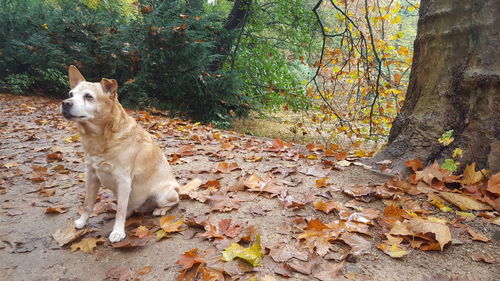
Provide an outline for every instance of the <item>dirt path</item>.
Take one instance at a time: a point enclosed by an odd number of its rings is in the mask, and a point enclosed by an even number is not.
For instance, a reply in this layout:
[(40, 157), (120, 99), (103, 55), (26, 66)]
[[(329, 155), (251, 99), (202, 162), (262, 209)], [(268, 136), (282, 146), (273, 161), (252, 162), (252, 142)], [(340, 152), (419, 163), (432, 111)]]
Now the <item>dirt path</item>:
[[(57, 230), (63, 228), (76, 217), (83, 200), (83, 176), (82, 150), (75, 136), (76, 132), (58, 113), (58, 101), (35, 97), (23, 97), (1, 94), (0, 99), (0, 225), (0, 280), (102, 280), (113, 275), (109, 270), (115, 267), (123, 267), (135, 272), (143, 269), (150, 272), (140, 276), (140, 280), (176, 280), (181, 268), (176, 262), (183, 253), (194, 248), (203, 250), (227, 248), (231, 241), (238, 241), (247, 226), (254, 226), (260, 236), (265, 253), (262, 265), (253, 269), (242, 262), (227, 263), (224, 269), (232, 274), (234, 279), (243, 280), (268, 275), (266, 280), (285, 280), (288, 274), (288, 280), (312, 280), (324, 273), (317, 267), (343, 265), (337, 277), (353, 280), (419, 280), (439, 273), (449, 276), (463, 276), (473, 280), (498, 280), (500, 276), (499, 265), (472, 260), (472, 256), (482, 254), (500, 260), (500, 246), (493, 234), (499, 231), (499, 226), (478, 217), (465, 223), (493, 239), (486, 243), (471, 240), (466, 232), (452, 229), (453, 242), (442, 251), (425, 251), (414, 249), (402, 259), (392, 259), (374, 246), (383, 240), (381, 224), (375, 218), (363, 238), (371, 244), (358, 255), (346, 255), (350, 248), (344, 242), (336, 241), (329, 246), (328, 252), (320, 262), (313, 262), (314, 258), (305, 247), (296, 245), (297, 238), (310, 220), (319, 219), (325, 223), (339, 220), (339, 212), (324, 213), (314, 209), (311, 200), (333, 200), (361, 210), (369, 208), (383, 212), (385, 206), (381, 200), (373, 198), (369, 203), (354, 199), (339, 190), (354, 184), (382, 184), (388, 180), (359, 167), (352, 165), (341, 171), (334, 169), (325, 172), (320, 163), (319, 159), (297, 158), (302, 153), (306, 156), (315, 154), (301, 148), (269, 151), (269, 141), (137, 113), (133, 113), (149, 131), (157, 136), (168, 158), (174, 160), (173, 169), (180, 183), (184, 184), (197, 177), (204, 182), (210, 179), (215, 187), (219, 182), (226, 200), (238, 205), (235, 209), (225, 212), (210, 210), (220, 208), (214, 197), (204, 203), (189, 199), (182, 200), (168, 215), (191, 218), (191, 224), (208, 219), (215, 226), (220, 220), (230, 218), (234, 231), (233, 235), (219, 229), (219, 236), (224, 238), (213, 241), (199, 235), (206, 232), (201, 228), (184, 225), (183, 230), (157, 242), (154, 236), (143, 247), (113, 248), (107, 239), (112, 227), (114, 213), (101, 205), (102, 213), (90, 219), (90, 226), (97, 229), (83, 237), (104, 237), (107, 241), (96, 247), (93, 254), (70, 250), (71, 242), (62, 247), (51, 237)], [(281, 194), (269, 199), (262, 193), (242, 191), (242, 181), (254, 173), (262, 179), (267, 172), (275, 178), (276, 186), (281, 187)], [(326, 173), (330, 185), (322, 188), (316, 187), (316, 180), (322, 178), (301, 173), (308, 167), (313, 174)], [(139, 224), (129, 226), (128, 230), (157, 221), (149, 216), (132, 218)], [(452, 220), (454, 215), (441, 213), (433, 206), (422, 204), (436, 216)], [(46, 208), (55, 206), (68, 207), (66, 213), (44, 214)], [(238, 168), (228, 172), (220, 165), (224, 163), (237, 163)], [(288, 259), (274, 253), (291, 245)], [(113, 204), (102, 194), (101, 201)], [(324, 276), (322, 280), (342, 280)], [(218, 167), (226, 173), (215, 173)], [(268, 248), (274, 248), (272, 258)], [(304, 261), (298, 259), (300, 252)]]

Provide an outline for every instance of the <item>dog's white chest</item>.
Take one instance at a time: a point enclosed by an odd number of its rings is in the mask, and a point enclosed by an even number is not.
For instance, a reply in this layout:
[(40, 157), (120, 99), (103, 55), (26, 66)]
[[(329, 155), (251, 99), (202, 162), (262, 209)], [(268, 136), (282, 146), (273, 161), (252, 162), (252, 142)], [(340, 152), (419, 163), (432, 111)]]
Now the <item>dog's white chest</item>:
[(90, 156), (86, 158), (86, 163), (92, 167), (95, 170), (96, 174), (100, 181), (102, 186), (113, 190), (115, 186), (115, 182), (113, 170), (113, 164), (107, 161), (103, 157), (95, 156)]

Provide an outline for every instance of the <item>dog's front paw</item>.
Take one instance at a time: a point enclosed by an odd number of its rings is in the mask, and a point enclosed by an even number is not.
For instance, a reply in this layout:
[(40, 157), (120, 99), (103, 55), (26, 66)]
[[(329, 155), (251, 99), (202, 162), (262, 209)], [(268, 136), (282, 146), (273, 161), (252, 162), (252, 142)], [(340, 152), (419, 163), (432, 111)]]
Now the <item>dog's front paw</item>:
[(123, 240), (126, 236), (125, 232), (123, 230), (117, 231), (119, 230), (113, 230), (110, 235), (109, 237), (109, 241), (113, 243), (119, 242), (119, 241)]
[(86, 220), (82, 218), (80, 218), (74, 221), (75, 225), (76, 228), (79, 229), (80, 229), (86, 226)]

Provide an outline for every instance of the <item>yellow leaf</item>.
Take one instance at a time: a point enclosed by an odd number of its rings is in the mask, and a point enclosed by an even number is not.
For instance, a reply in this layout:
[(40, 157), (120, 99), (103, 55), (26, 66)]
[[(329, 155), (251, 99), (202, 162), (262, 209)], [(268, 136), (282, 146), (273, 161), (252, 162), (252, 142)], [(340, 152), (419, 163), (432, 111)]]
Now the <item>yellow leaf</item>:
[(160, 218), (160, 226), (164, 232), (165, 231), (167, 233), (178, 232), (182, 230), (180, 228), (184, 222), (184, 217), (181, 218), (176, 221), (175, 222), (176, 216), (164, 216)]
[(453, 158), (460, 157), (462, 157), (463, 153), (463, 150), (459, 148), (455, 148), (452, 155)]
[(80, 241), (81, 242), (73, 243), (71, 246), (71, 252), (73, 252), (79, 249), (83, 252), (88, 253), (93, 253), (95, 247), (97, 247), (97, 243), (104, 243), (106, 240), (103, 238), (85, 238)]
[(260, 235), (256, 235), (256, 240), (249, 248), (245, 248), (240, 245), (236, 243), (233, 243), (227, 248), (222, 252), (222, 260), (227, 261), (231, 261), (237, 257), (243, 259), (249, 263), (253, 266), (257, 266), (261, 265), (263, 255), (261, 246), (260, 241)]
[(490, 206), (484, 203), (480, 202), (465, 195), (456, 193), (446, 192), (440, 192), (439, 195), (445, 199), (447, 201), (455, 205), (461, 209), (462, 211), (475, 210), (491, 210)]
[(462, 184), (469, 185), (475, 184), (481, 181), (484, 177), (486, 175), (490, 172), (489, 171), (484, 169), (480, 171), (476, 171), (476, 164), (475, 162), (470, 165), (467, 165), (465, 169), (464, 169)]

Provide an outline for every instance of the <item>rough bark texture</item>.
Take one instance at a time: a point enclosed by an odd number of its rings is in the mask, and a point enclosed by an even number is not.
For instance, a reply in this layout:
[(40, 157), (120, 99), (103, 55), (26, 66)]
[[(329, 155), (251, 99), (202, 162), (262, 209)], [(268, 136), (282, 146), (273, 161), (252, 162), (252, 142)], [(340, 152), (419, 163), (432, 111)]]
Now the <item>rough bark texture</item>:
[[(500, 78), (499, 48), (500, 44), (500, 0), (422, 0), (416, 39), (414, 43), (414, 57), (405, 104), (394, 122), (390, 133), (388, 147), (376, 156), (375, 159), (395, 159), (395, 166), (402, 167), (404, 161), (418, 157), (423, 160), (430, 161), (449, 157), (454, 148), (458, 147), (464, 149), (464, 157), (458, 161), (464, 163), (477, 162), (479, 167), (488, 167), (494, 171), (500, 170)], [(454, 130), (455, 142), (444, 148), (437, 140), (446, 130)]]
[[(235, 0), (233, 7), (224, 25), (224, 28), (229, 31), (231, 31), (243, 28), (245, 25), (253, 0)], [(231, 47), (233, 43), (234, 38), (230, 37), (228, 38), (223, 38), (218, 47), (218, 53), (224, 57), (226, 57), (230, 53)], [(209, 68), (209, 70), (214, 72), (222, 69), (223, 59), (217, 59)]]

